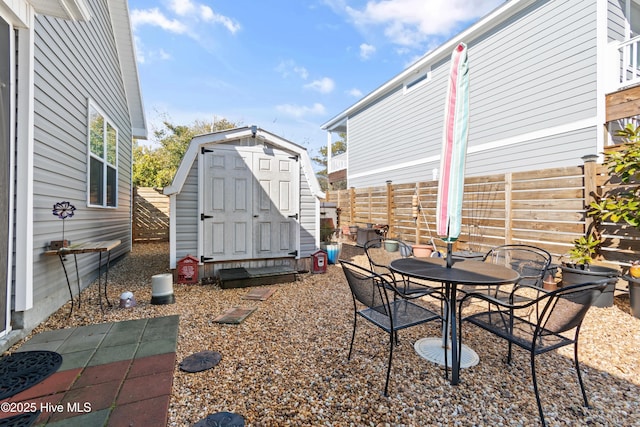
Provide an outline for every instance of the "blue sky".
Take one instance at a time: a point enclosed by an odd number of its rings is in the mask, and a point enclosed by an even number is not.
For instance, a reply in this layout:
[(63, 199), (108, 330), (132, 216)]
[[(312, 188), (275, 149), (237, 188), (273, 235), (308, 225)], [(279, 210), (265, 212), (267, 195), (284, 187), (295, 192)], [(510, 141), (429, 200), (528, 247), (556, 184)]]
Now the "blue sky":
[(255, 125), (305, 147), (315, 156), (326, 141), (326, 134), (320, 126), (393, 77), (415, 61), (498, 6), (504, 0), (232, 0), (128, 0), (136, 47), (139, 73), (151, 141), (152, 133), (166, 115), (173, 124), (186, 125), (198, 120), (226, 119), (243, 126)]

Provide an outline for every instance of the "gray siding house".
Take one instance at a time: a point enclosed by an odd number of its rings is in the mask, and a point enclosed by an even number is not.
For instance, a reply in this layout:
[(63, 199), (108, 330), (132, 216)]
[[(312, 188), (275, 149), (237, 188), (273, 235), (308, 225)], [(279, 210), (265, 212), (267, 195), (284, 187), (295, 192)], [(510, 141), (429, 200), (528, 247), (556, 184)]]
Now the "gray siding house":
[[(0, 161), (4, 166), (0, 182), (0, 313), (0, 347), (5, 348), (25, 334), (69, 300), (69, 292), (60, 260), (55, 256), (43, 256), (52, 241), (62, 239), (63, 221), (53, 215), (52, 208), (56, 202), (67, 201), (76, 207), (75, 216), (64, 221), (64, 238), (74, 243), (93, 241), (121, 240), (121, 244), (112, 251), (112, 259), (128, 252), (131, 247), (132, 188), (131, 184), (132, 138), (146, 139), (147, 133), (126, 0), (0, 0)], [(98, 254), (77, 255), (79, 273), (82, 285), (86, 286), (98, 274)], [(72, 256), (67, 256), (67, 266), (75, 289), (75, 269)]]
[(175, 268), (178, 260), (188, 255), (198, 258), (202, 274), (208, 277), (215, 275), (219, 269), (240, 267), (251, 268), (282, 266), (297, 268), (319, 247), (319, 223), (320, 199), (324, 197), (314, 173), (310, 158), (305, 148), (252, 125), (193, 137), (171, 185), (164, 189), (164, 194), (170, 195), (170, 268)]
[[(346, 168), (348, 186), (358, 187), (379, 186), (390, 180), (394, 183), (438, 180), (445, 98), (452, 50), (461, 41), (468, 45), (470, 77), (470, 114), (467, 171), (468, 176), (568, 166), (582, 164), (581, 156), (599, 154), (608, 143), (612, 129), (624, 124), (618, 120), (638, 113), (626, 111), (624, 106), (611, 104), (607, 96), (638, 84), (638, 36), (640, 29), (640, 3), (636, 0), (512, 0), (506, 2), (472, 26), (429, 53), (356, 103), (321, 126), (331, 134), (346, 132), (348, 152), (330, 160), (329, 177)], [(624, 97), (638, 99), (637, 89)]]

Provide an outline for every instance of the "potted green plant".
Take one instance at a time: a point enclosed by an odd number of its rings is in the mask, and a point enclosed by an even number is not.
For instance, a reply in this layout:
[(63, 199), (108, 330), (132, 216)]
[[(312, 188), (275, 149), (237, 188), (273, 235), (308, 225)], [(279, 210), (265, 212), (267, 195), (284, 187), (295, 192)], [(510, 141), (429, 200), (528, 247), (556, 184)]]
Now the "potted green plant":
[(615, 289), (620, 273), (617, 269), (600, 265), (592, 265), (602, 241), (593, 235), (593, 233), (589, 233), (573, 241), (574, 246), (567, 255), (570, 261), (563, 261), (560, 266), (562, 281), (562, 286), (566, 286), (591, 282), (609, 278), (608, 284), (603, 293), (593, 305), (597, 307), (609, 307), (613, 305)]

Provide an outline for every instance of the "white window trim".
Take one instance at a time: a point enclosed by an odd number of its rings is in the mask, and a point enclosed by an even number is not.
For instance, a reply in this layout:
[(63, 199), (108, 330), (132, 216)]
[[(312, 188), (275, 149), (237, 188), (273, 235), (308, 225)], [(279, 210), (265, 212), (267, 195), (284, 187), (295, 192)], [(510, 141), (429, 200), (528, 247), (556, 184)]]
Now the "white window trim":
[[(95, 208), (99, 208), (114, 209), (118, 208), (119, 202), (118, 194), (119, 180), (119, 130), (112, 121), (96, 103), (92, 99), (88, 99), (87, 106), (87, 175), (86, 202), (88, 207)], [(90, 130), (91, 126), (91, 117), (90, 112), (92, 108), (100, 114), (104, 120), (104, 134), (106, 138), (106, 126), (109, 125), (116, 131), (116, 161), (115, 165), (109, 164), (107, 160), (106, 149), (106, 144), (103, 145), (103, 158), (98, 157), (91, 152), (91, 134)], [(90, 185), (91, 171), (90, 167), (92, 158), (99, 159), (103, 164), (103, 186), (102, 190), (103, 198), (103, 203), (99, 204), (91, 203), (91, 190)], [(114, 167), (116, 172), (115, 187), (115, 205), (111, 206), (107, 204), (107, 166)]]
[(403, 85), (403, 93), (406, 94), (411, 92), (415, 90), (424, 85), (432, 79), (432, 73), (430, 69), (426, 70), (423, 70), (411, 76), (411, 78), (406, 80)]

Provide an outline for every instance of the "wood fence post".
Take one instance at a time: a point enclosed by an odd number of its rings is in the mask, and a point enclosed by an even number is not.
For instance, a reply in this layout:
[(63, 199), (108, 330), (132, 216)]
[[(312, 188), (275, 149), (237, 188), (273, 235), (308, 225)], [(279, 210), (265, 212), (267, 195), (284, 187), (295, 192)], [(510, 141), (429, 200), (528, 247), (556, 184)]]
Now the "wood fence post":
[(369, 223), (373, 223), (372, 216), (372, 192), (373, 188), (372, 187), (368, 187), (368, 218), (367, 222)]
[(352, 225), (357, 225), (355, 219), (356, 219), (355, 202), (355, 187), (351, 187), (349, 190), (349, 201), (350, 215), (352, 223)]
[(415, 239), (416, 245), (420, 244), (420, 236), (421, 226), (420, 228), (421, 222), (421, 217), (425, 217), (425, 216), (422, 212), (422, 208), (420, 198), (420, 188), (418, 183), (416, 183), (416, 192), (418, 203), (418, 213), (415, 222)]
[(387, 236), (394, 236), (394, 212), (395, 208), (394, 199), (394, 192), (391, 180), (387, 180), (386, 185), (387, 213), (386, 211), (387, 219), (388, 231)]
[(583, 180), (584, 184), (584, 191), (583, 195), (584, 199), (585, 219), (583, 234), (586, 235), (593, 225), (593, 218), (587, 215), (586, 212), (589, 208), (591, 202), (595, 201), (595, 196), (597, 193), (597, 184), (596, 180), (597, 172), (597, 165), (596, 161), (598, 157), (597, 155), (586, 155), (582, 157), (584, 164), (584, 174)]
[(513, 235), (512, 231), (513, 225), (512, 201), (513, 183), (513, 176), (511, 172), (505, 174), (505, 236), (505, 240), (504, 244), (511, 244)]

